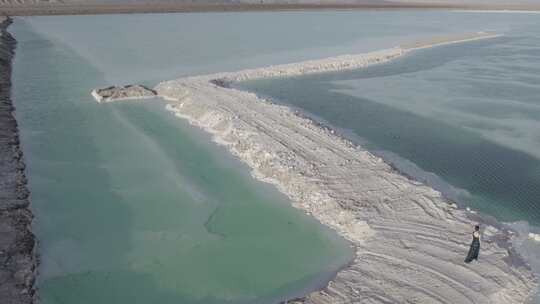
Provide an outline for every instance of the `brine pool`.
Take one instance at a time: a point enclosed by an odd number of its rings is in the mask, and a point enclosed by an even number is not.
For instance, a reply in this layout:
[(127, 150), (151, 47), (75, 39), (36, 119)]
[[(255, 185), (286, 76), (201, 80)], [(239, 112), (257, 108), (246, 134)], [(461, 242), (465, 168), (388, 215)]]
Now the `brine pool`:
[(222, 13), (40, 17), (20, 18), (9, 28), (18, 41), (13, 78), (13, 93), (26, 163), (41, 261), (38, 285), (42, 303), (275, 303), (322, 287), (354, 254), (347, 242), (291, 206), (286, 198), (269, 185), (253, 180), (247, 167), (211, 141), (209, 136), (167, 113), (161, 100), (97, 104), (88, 93), (94, 88), (114, 84), (143, 83), (148, 85), (182, 76), (234, 70), (380, 49), (431, 36), (486, 30), (508, 33), (500, 40), (426, 50), (391, 63), (360, 71), (287, 79), (271, 79), (242, 84), (246, 88), (301, 108), (343, 130), (377, 153), (433, 184), (449, 188), (469, 205), (504, 220), (538, 222), (539, 161), (534, 152), (538, 139), (537, 66), (530, 61), (539, 56), (533, 17), (449, 12), (325, 12)]
[(417, 51), (388, 63), (347, 72), (329, 73), (282, 79), (264, 79), (240, 83), (241, 87), (306, 111), (340, 129), (354, 140), (387, 159), (407, 173), (430, 183), (460, 202), (505, 221), (525, 220), (540, 226), (540, 106), (540, 19), (535, 15), (525, 15), (517, 19), (514, 14), (471, 14), (466, 15), (478, 19), (487, 27), (494, 27), (498, 24), (510, 25), (500, 38), (443, 46)]

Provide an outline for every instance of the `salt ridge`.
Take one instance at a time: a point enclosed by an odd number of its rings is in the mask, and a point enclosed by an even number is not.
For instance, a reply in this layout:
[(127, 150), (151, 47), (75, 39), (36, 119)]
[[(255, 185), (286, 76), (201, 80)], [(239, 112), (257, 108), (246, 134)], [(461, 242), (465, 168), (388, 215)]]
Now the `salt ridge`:
[(472, 226), (478, 222), (479, 217), (457, 207), (432, 188), (403, 176), (382, 160), (364, 149), (339, 136), (331, 129), (301, 115), (287, 107), (274, 104), (252, 93), (226, 87), (232, 82), (265, 77), (282, 77), (359, 68), (392, 60), (414, 50), (441, 45), (497, 37), (493, 34), (477, 33), (471, 35), (442, 39), (358, 55), (348, 55), (236, 72), (188, 77), (160, 83), (155, 89), (159, 95), (170, 102), (167, 108), (178, 116), (211, 133), (216, 142), (226, 146), (235, 155), (250, 166), (254, 177), (273, 184), (290, 198), (294, 207), (302, 209), (349, 240), (356, 248), (356, 258), (323, 289), (288, 303), (522, 303), (529, 301), (537, 286), (537, 280), (529, 268), (510, 245), (514, 233), (501, 226), (482, 224), (484, 231), (480, 263), (463, 264), (471, 239)]

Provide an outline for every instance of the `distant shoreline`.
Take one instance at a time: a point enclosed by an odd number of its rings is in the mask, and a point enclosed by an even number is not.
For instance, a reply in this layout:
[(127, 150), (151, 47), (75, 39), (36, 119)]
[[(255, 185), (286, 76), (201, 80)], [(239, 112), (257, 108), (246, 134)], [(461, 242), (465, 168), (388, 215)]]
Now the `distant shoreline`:
[(388, 2), (380, 4), (344, 4), (340, 5), (336, 4), (190, 4), (164, 3), (118, 4), (26, 4), (0, 5), (0, 15), (17, 16), (56, 15), (84, 15), (107, 14), (127, 14), (160, 13), (233, 12), (266, 11), (297, 11), (352, 10), (460, 10), (483, 11), (536, 11), (540, 10), (540, 5), (461, 5), (439, 4), (409, 3), (396, 3)]

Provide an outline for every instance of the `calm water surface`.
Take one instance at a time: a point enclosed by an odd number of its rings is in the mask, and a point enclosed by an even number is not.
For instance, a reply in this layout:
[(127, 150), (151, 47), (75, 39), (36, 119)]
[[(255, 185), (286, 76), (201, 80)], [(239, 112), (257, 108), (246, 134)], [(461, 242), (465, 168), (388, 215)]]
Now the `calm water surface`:
[(14, 77), (14, 96), (27, 166), (32, 204), (36, 217), (34, 229), (39, 237), (41, 262), (39, 288), (42, 303), (272, 303), (303, 294), (321, 286), (352, 257), (352, 251), (346, 242), (302, 212), (292, 208), (287, 200), (271, 186), (255, 181), (245, 166), (212, 143), (209, 137), (166, 112), (161, 101), (107, 104), (97, 104), (88, 93), (92, 88), (104, 82), (105, 74), (64, 44), (36, 33), (24, 22), (16, 21), (14, 28), (18, 44)]
[(390, 63), (353, 71), (283, 79), (268, 79), (243, 83), (242, 87), (305, 110), (348, 132), (353, 138), (415, 176), (432, 183), (460, 201), (506, 221), (527, 220), (536, 225), (540, 225), (540, 134), (540, 19), (535, 15), (523, 15), (518, 21), (513, 14), (457, 14), (456, 22), (464, 15), (477, 18), (486, 27), (498, 28), (500, 24), (513, 23), (502, 38), (421, 50)]

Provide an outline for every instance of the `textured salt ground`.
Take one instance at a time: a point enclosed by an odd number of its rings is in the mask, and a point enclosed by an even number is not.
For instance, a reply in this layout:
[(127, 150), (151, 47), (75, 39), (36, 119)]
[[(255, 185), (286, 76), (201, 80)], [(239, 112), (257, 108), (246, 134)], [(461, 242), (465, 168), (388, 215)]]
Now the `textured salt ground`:
[(339, 57), (237, 72), (184, 78), (159, 84), (156, 89), (159, 95), (170, 101), (169, 110), (213, 134), (215, 141), (228, 147), (231, 152), (250, 165), (256, 178), (272, 183), (291, 198), (294, 206), (304, 210), (351, 241), (356, 246), (356, 257), (351, 265), (338, 273), (325, 289), (294, 301), (298, 303), (521, 303), (529, 301), (536, 288), (536, 279), (527, 265), (509, 245), (513, 234), (495, 222), (484, 222), (481, 262), (469, 264), (462, 263), (471, 239), (472, 226), (482, 219), (456, 207), (438, 192), (420, 183), (403, 176), (379, 158), (336, 135), (334, 131), (300, 115), (287, 107), (273, 104), (251, 93), (229, 88), (228, 83), (255, 78), (289, 76), (357, 68), (391, 60), (416, 49), (466, 41), (497, 37), (484, 32), (459, 37), (437, 38), (403, 47), (365, 54)]

